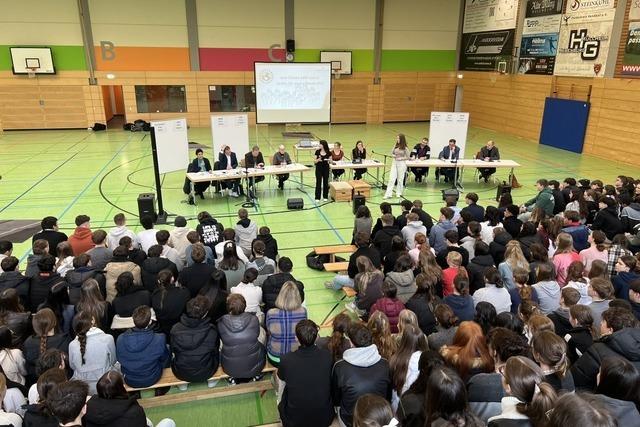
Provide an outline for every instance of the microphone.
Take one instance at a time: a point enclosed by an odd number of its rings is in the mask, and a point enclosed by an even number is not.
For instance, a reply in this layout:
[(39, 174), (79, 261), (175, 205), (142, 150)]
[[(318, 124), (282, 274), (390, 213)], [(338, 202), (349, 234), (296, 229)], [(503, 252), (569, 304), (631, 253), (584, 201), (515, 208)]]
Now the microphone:
[(392, 156), (385, 154), (376, 152), (372, 150), (372, 153), (375, 154), (383, 156), (386, 158), (388, 157), (392, 157)]

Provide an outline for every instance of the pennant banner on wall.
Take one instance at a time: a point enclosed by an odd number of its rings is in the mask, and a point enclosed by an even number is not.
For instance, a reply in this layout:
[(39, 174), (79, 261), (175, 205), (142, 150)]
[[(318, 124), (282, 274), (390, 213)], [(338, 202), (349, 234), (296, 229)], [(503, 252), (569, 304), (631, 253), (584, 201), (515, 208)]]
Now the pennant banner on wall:
[(603, 10), (597, 10), (591, 9), (582, 13), (571, 13), (563, 16), (563, 22), (561, 26), (554, 74), (566, 76), (600, 77), (604, 76), (609, 47), (615, 10), (610, 8)]
[(630, 22), (629, 27), (623, 60), (622, 69), (622, 74), (627, 75), (640, 76), (640, 22)]

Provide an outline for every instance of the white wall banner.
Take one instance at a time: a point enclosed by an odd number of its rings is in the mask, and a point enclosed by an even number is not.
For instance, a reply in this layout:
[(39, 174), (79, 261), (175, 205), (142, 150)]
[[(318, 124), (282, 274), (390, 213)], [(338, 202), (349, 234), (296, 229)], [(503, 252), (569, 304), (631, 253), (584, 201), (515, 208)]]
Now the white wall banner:
[(512, 29), (516, 27), (517, 17), (518, 0), (466, 0), (464, 18), (463, 33), (479, 32)]
[(524, 22), (523, 31), (522, 35), (527, 35), (551, 33), (558, 33), (562, 19), (562, 15), (553, 15), (549, 16), (545, 16), (530, 18), (525, 18)]
[(629, 20), (640, 20), (640, 0), (631, 0), (631, 5), (629, 13)]
[(554, 73), (555, 75), (566, 76), (600, 77), (604, 76), (615, 12), (613, 8), (608, 10), (568, 14), (563, 16), (563, 22), (561, 27)]
[(571, 13), (592, 11), (597, 10), (610, 9), (614, 8), (615, 0), (569, 0), (567, 6), (566, 13)]
[(151, 125), (154, 129), (157, 152), (159, 173), (161, 174), (180, 170), (185, 171), (189, 163), (188, 140), (186, 119), (176, 119), (174, 120), (152, 121)]
[(431, 112), (430, 126), (429, 131), (429, 144), (431, 148), (431, 158), (437, 158), (444, 147), (448, 145), (449, 139), (456, 139), (456, 144), (460, 149), (460, 159), (464, 158), (469, 120), (469, 113), (447, 112)]
[(220, 114), (211, 116), (211, 122), (213, 145), (213, 151), (214, 163), (218, 158), (218, 153), (222, 151), (223, 147), (226, 145), (230, 146), (232, 150), (237, 156), (239, 162), (249, 150), (249, 138), (248, 119), (247, 114)]

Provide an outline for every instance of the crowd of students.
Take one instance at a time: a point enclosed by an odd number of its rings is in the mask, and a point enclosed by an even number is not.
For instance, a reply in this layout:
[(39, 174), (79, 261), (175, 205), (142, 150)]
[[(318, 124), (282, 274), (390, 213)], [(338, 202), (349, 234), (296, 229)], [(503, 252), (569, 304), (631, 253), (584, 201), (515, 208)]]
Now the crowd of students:
[(136, 234), (127, 227), (125, 215), (117, 213), (111, 230), (92, 230), (89, 216), (78, 215), (74, 232), (69, 237), (58, 230), (56, 217), (44, 218), (23, 274), (7, 240), (0, 242), (0, 425), (148, 425), (143, 409), (124, 387), (144, 388), (154, 385), (168, 366), (177, 378), (187, 382), (208, 382), (221, 365), (231, 385), (259, 380), (267, 361), (279, 369), (275, 375), (279, 413), (284, 426), (327, 426), (336, 418), (344, 426), (429, 425), (476, 426), (640, 425), (640, 330), (637, 323), (640, 316), (640, 183), (622, 176), (611, 186), (568, 178), (562, 183), (538, 179), (538, 196), (519, 207), (506, 194), (497, 206), (480, 207), (476, 193), (465, 195), (465, 208), (458, 208), (456, 199), (447, 199), (435, 224), (419, 202), (401, 201), (402, 212), (395, 218), (390, 204), (383, 202), (375, 224), (367, 207), (361, 207), (356, 214), (353, 239), (358, 249), (350, 256), (348, 272), (326, 283), (333, 290), (351, 286), (356, 292), (355, 301), (333, 320), (332, 335), (318, 339), (319, 327), (306, 316), (304, 284), (294, 278), (292, 260), (278, 254), (278, 245), (267, 227), (258, 227), (243, 208), (234, 227), (225, 229), (208, 212), (200, 212), (196, 229), (191, 231), (184, 217), (176, 217), (173, 230), (155, 230), (152, 217), (141, 218), (144, 230)]

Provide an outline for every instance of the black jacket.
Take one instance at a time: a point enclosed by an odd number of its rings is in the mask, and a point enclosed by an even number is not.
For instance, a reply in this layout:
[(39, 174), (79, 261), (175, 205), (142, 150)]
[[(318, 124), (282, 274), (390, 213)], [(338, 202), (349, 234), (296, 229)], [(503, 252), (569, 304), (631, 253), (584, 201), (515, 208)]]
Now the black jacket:
[(436, 260), (439, 266), (443, 269), (448, 268), (448, 264), (446, 260), (447, 257), (450, 252), (458, 252), (462, 257), (462, 266), (466, 268), (469, 262), (469, 253), (466, 248), (462, 247), (451, 246), (447, 246), (444, 250), (440, 251), (436, 257)]
[[(194, 158), (196, 159), (193, 159), (189, 166), (189, 171), (192, 172), (199, 172), (200, 170), (198, 164), (198, 158)], [(209, 159), (205, 157), (203, 159), (205, 166), (206, 171), (211, 171), (212, 167)]]
[(357, 399), (364, 394), (369, 393), (373, 393), (390, 400), (392, 387), (390, 377), (390, 371), (388, 363), (385, 359), (380, 359), (376, 363), (366, 366), (351, 364), (347, 360), (343, 359), (335, 363), (332, 374), (332, 393), (334, 406), (340, 406), (339, 415), (342, 421), (349, 427), (352, 425), (353, 410), (355, 406)]
[(220, 362), (225, 373), (232, 377), (245, 379), (252, 378), (260, 374), (266, 363), (266, 349), (258, 340), (260, 332), (260, 325), (256, 314), (245, 312), (238, 315), (225, 315), (218, 322), (218, 329), (222, 345), (220, 357)]
[(415, 294), (405, 303), (405, 308), (415, 313), (417, 317), (419, 326), (423, 333), (427, 336), (432, 333), (436, 332), (436, 320), (434, 315), (426, 300), (422, 294)]
[(624, 226), (618, 217), (618, 213), (616, 207), (612, 206), (600, 210), (595, 216), (591, 229), (594, 230), (600, 230), (604, 232), (609, 240), (611, 240), (618, 234), (624, 233)]
[(211, 307), (209, 310), (208, 316), (212, 324), (216, 324), (221, 317), (227, 314), (226, 304), (226, 300), (229, 295), (227, 291), (211, 284), (208, 284), (200, 290), (199, 294), (207, 297), (212, 303)]
[(567, 343), (567, 354), (572, 364), (576, 362), (582, 354), (583, 354), (593, 345), (593, 337), (590, 330), (586, 327), (578, 326), (580, 327), (573, 328), (563, 337)]
[(414, 208), (413, 207), (412, 212), (416, 213), (419, 217), (419, 220), (423, 222), (422, 223), (427, 229), (427, 234), (428, 234), (433, 226), (433, 222), (431, 216), (423, 210), (418, 208)]
[[(180, 317), (184, 313), (186, 305), (191, 296), (188, 290), (182, 287), (171, 286), (167, 288), (166, 292), (158, 289), (151, 295), (151, 305), (154, 311), (160, 328), (162, 332), (169, 336), (172, 327), (180, 321)], [(165, 294), (163, 299), (163, 292)]]
[(87, 402), (86, 409), (86, 413), (83, 418), (85, 427), (146, 427), (146, 417), (144, 411), (135, 398), (119, 398), (109, 399), (101, 398), (95, 395)]
[(560, 308), (556, 309), (558, 310), (552, 312), (547, 315), (552, 321), (554, 324), (555, 332), (558, 336), (563, 337), (573, 328), (569, 320), (569, 315), (568, 308), (565, 312)]
[[(40, 338), (34, 335), (26, 339), (24, 344), (23, 353), (25, 360), (25, 365), (29, 379), (28, 383), (35, 383), (37, 379), (36, 366), (37, 361), (41, 355), (40, 350)], [(58, 349), (68, 355), (68, 349), (71, 338), (66, 334), (58, 333), (52, 336), (46, 337), (46, 349)]]
[(470, 292), (472, 294), (477, 290), (484, 287), (485, 283), (484, 278), (484, 274), (487, 268), (495, 266), (493, 257), (489, 254), (485, 255), (477, 255), (470, 261), (466, 268), (469, 276)]
[(397, 227), (393, 226), (384, 226), (377, 232), (373, 238), (372, 242), (374, 246), (378, 249), (380, 257), (383, 258), (387, 256), (391, 252), (391, 248), (392, 240), (394, 236), (398, 236), (402, 238), (402, 233)]
[(104, 275), (100, 272), (89, 266), (84, 267), (80, 267), (67, 272), (64, 279), (68, 282), (69, 299), (71, 304), (75, 306), (80, 301), (81, 291), (81, 287), (85, 280), (92, 278), (96, 280), (104, 297), (106, 294), (106, 281)]
[(133, 287), (129, 292), (124, 295), (119, 295), (115, 297), (112, 303), (113, 309), (115, 314), (121, 317), (131, 317), (136, 308), (143, 305), (151, 306), (151, 293), (142, 287)]
[(0, 274), (0, 292), (10, 288), (16, 289), (19, 296), (22, 304), (26, 307), (28, 306), (29, 286), (29, 279), (18, 271), (8, 271)]
[(157, 286), (157, 276), (160, 271), (166, 269), (170, 270), (173, 274), (174, 278), (178, 278), (178, 273), (177, 266), (173, 262), (166, 258), (160, 257), (150, 257), (145, 259), (141, 267), (141, 276), (142, 284), (147, 291), (154, 292)]
[(248, 168), (255, 168), (257, 164), (263, 164), (264, 166), (265, 162), (263, 156), (261, 152), (259, 152), (257, 157), (254, 158), (252, 152), (248, 152), (250, 153), (246, 153), (244, 158), (245, 162), (245, 166)]
[(59, 231), (49, 230), (44, 230), (39, 233), (35, 234), (32, 238), (32, 243), (39, 239), (47, 240), (49, 244), (49, 253), (54, 256), (57, 256), (57, 245), (62, 242), (68, 240), (68, 236), (64, 233)]
[(495, 265), (499, 265), (504, 259), (504, 255), (506, 250), (506, 246), (509, 241), (512, 240), (512, 236), (508, 233), (501, 233), (496, 236), (489, 246), (490, 248), (490, 253), (494, 260)]
[(215, 246), (219, 243), (223, 241), (223, 226), (213, 218), (209, 220), (205, 220), (201, 222), (196, 226), (196, 230), (200, 238), (200, 242), (204, 244), (205, 246), (209, 246), (213, 252), (214, 257), (216, 253), (215, 250)]
[(552, 193), (554, 197), (554, 207), (553, 214), (556, 215), (556, 214), (564, 212), (567, 204), (565, 200), (561, 190), (557, 190), (553, 189)]
[(57, 273), (43, 273), (41, 272), (30, 280), (29, 293), (29, 311), (34, 313), (37, 312), (39, 306), (45, 301), (50, 290), (53, 286), (59, 283), (66, 283), (64, 278), (63, 278)]
[(472, 217), (473, 221), (480, 222), (484, 222), (485, 208), (474, 203), (467, 206), (460, 211), (463, 212), (469, 212)]
[(295, 282), (301, 295), (302, 300), (304, 301), (304, 286), (302, 282), (298, 281), (289, 273), (276, 273), (266, 278), (262, 285), (263, 299), (264, 304), (263, 311), (265, 314), (270, 309), (275, 307), (275, 302), (280, 291), (285, 282), (290, 281)]
[(194, 319), (183, 314), (179, 322), (171, 329), (171, 349), (174, 355), (172, 370), (175, 376), (183, 381), (194, 382), (203, 382), (207, 380), (216, 372), (219, 362), (219, 355), (218, 350), (219, 346), (218, 333), (208, 318)]
[(28, 337), (32, 335), (32, 321), (30, 312), (5, 312), (4, 318), (0, 318), (0, 324), (9, 328), (12, 335), (12, 342), (11, 344), (13, 348), (22, 348), (23, 344)]
[(358, 269), (356, 263), (356, 259), (360, 256), (364, 256), (370, 259), (374, 267), (378, 268), (382, 265), (380, 253), (375, 247), (364, 246), (366, 247), (360, 247), (351, 255), (349, 259), (348, 270), (348, 275), (352, 280), (358, 272)]
[[(218, 168), (219, 170), (223, 170), (227, 169), (227, 159), (226, 155), (222, 152), (220, 152), (218, 158)], [(238, 164), (236, 153), (232, 152), (230, 154), (231, 165), (229, 166), (233, 169), (237, 168)]]
[(264, 256), (271, 259), (275, 261), (277, 257), (278, 253), (278, 247), (277, 240), (270, 234), (263, 235), (259, 234), (256, 239), (262, 241), (265, 245), (265, 251)]
[(47, 410), (41, 405), (35, 404), (33, 405), (25, 405), (24, 408), (26, 411), (23, 420), (22, 427), (59, 427), (59, 424), (55, 416), (54, 416)]
[(137, 248), (132, 248), (134, 249), (129, 250), (127, 258), (127, 260), (132, 262), (141, 267), (144, 261), (147, 257), (146, 253), (142, 250)]
[(576, 388), (583, 389), (594, 390), (596, 385), (596, 378), (603, 359), (607, 357), (614, 356), (625, 358), (638, 369), (640, 369), (640, 328), (625, 328), (603, 337), (592, 345), (576, 362), (571, 368), (571, 370)]
[(333, 407), (331, 397), (331, 381), (332, 359), (330, 352), (315, 346), (301, 348), (282, 356), (277, 376), (286, 383), (279, 406), (280, 417), (284, 427), (325, 427), (330, 425), (334, 417)]
[(195, 297), (204, 286), (211, 280), (211, 276), (216, 270), (215, 266), (204, 263), (196, 263), (189, 267), (184, 268), (180, 273), (178, 277), (178, 281), (182, 287), (186, 288), (190, 293), (191, 297)]
[(512, 217), (507, 217), (502, 221), (503, 227), (513, 238), (517, 238), (520, 232), (523, 222), (514, 216), (510, 216)]

